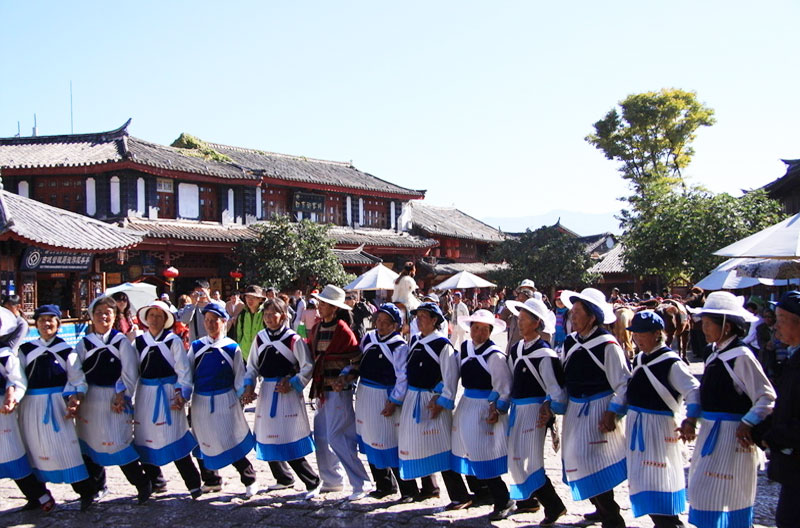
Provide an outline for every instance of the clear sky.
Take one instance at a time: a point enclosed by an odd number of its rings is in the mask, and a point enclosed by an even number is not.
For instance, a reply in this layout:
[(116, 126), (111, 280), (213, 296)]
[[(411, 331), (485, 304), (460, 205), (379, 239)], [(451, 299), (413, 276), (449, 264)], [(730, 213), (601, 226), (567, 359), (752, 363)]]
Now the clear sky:
[(74, 132), (113, 130), (132, 117), (131, 135), (167, 145), (183, 131), (213, 142), (354, 163), (360, 169), (408, 188), (427, 189), (429, 203), (455, 206), (479, 218), (532, 216), (556, 209), (600, 213), (618, 210), (617, 197), (628, 193), (613, 163), (583, 140), (595, 122), (627, 94), (670, 87), (696, 91), (700, 100), (716, 110), (717, 125), (699, 131), (695, 160), (686, 173), (693, 182), (733, 194), (765, 184), (786, 172), (781, 158), (800, 158), (800, 39), (797, 35), (800, 5), (797, 1), (546, 2), (530, 1), (321, 1), (65, 2), (0, 0), (0, 136), (31, 133), (35, 112), (40, 135), (70, 133), (70, 80), (73, 85)]

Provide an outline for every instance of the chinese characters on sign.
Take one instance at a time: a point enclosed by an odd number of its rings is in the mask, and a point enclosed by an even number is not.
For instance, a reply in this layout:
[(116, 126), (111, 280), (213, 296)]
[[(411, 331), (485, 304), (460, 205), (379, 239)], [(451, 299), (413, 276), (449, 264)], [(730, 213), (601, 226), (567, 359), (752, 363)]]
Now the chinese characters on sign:
[(293, 209), (295, 211), (313, 213), (324, 213), (325, 196), (298, 192), (294, 194)]
[(88, 253), (71, 253), (59, 252), (33, 247), (29, 247), (25, 252), (22, 259), (21, 268), (24, 271), (85, 271), (89, 270), (93, 259), (93, 255)]

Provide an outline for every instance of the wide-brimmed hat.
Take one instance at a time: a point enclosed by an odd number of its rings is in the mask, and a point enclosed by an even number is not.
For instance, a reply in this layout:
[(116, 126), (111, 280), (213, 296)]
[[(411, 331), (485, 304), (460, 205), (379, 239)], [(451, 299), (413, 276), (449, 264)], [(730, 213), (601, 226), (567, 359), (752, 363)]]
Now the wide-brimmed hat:
[(413, 310), (410, 313), (415, 316), (420, 310), (425, 311), (433, 315), (438, 325), (445, 321), (445, 318), (440, 306), (434, 302), (424, 302), (419, 305), (417, 309)]
[(313, 297), (322, 302), (324, 302), (345, 310), (353, 310), (350, 306), (345, 303), (346, 294), (344, 290), (331, 284), (327, 284), (320, 293), (312, 293), (312, 297)]
[(743, 296), (736, 296), (730, 292), (722, 291), (715, 291), (708, 295), (703, 307), (697, 308), (686, 307), (690, 312), (698, 315), (711, 314), (728, 316), (741, 318), (744, 322), (751, 323), (757, 321), (758, 317), (754, 315), (744, 308), (744, 304), (745, 300)]
[(14, 331), (17, 325), (17, 319), (13, 312), (4, 307), (0, 307), (0, 336), (4, 336)]
[(266, 299), (266, 295), (261, 287), (257, 285), (249, 285), (244, 289), (243, 295), (247, 296), (251, 296), (263, 299)]
[(493, 314), (489, 311), (484, 309), (476, 310), (471, 316), (459, 320), (459, 325), (468, 332), (472, 323), (480, 323), (487, 324), (492, 326), (492, 334), (503, 332), (506, 328), (506, 324), (503, 320), (495, 318)]
[(612, 305), (605, 300), (605, 296), (601, 291), (594, 288), (586, 288), (580, 292), (576, 292), (571, 290), (565, 290), (561, 293), (560, 298), (562, 302), (568, 309), (572, 309), (573, 304), (577, 300), (581, 300), (597, 308), (603, 316), (602, 321), (596, 321), (600, 324), (612, 324), (616, 319), (616, 315), (614, 314)]
[(524, 279), (519, 285), (516, 290), (527, 289), (536, 290), (535, 284), (533, 280), (528, 279)]
[(156, 308), (162, 310), (167, 315), (165, 322), (164, 329), (171, 329), (175, 321), (174, 316), (166, 303), (160, 300), (151, 302), (149, 305), (141, 307), (137, 311), (137, 317), (139, 321), (143, 326), (147, 326), (146, 316), (148, 311), (152, 308)]
[(665, 324), (662, 318), (655, 312), (651, 310), (642, 310), (644, 311), (637, 312), (632, 319), (631, 324), (625, 329), (631, 332), (638, 333), (643, 333), (659, 331), (665, 329)]
[(532, 298), (522, 302), (512, 300), (506, 301), (506, 306), (513, 315), (518, 316), (521, 310), (523, 310), (535, 316), (545, 324), (542, 330), (545, 333), (552, 334), (555, 330), (556, 318), (554, 313), (548, 309), (544, 302), (539, 299)]

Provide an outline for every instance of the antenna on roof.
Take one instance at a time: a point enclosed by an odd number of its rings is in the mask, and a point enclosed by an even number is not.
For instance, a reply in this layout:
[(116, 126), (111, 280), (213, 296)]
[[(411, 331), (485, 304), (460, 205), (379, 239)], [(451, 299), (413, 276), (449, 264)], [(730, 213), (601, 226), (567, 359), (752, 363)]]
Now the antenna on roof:
[(18, 131), (16, 135), (16, 137), (21, 137), (21, 134), (20, 121), (18, 121)]
[(32, 131), (32, 136), (35, 137), (38, 135), (38, 131), (36, 114), (34, 112), (34, 125)]
[(70, 118), (71, 130), (71, 134), (74, 134), (73, 107), (73, 97), (72, 82), (70, 79)]

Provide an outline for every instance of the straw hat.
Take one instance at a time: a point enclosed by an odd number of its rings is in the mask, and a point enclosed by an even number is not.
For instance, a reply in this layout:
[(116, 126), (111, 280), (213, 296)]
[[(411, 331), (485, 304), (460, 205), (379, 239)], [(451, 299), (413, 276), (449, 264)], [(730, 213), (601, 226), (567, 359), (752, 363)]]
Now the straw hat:
[(586, 288), (579, 293), (569, 290), (564, 290), (561, 294), (560, 298), (563, 304), (570, 310), (576, 300), (581, 300), (594, 306), (602, 312), (603, 316), (603, 321), (598, 321), (598, 324), (611, 324), (616, 320), (616, 316), (613, 311), (613, 306), (605, 300), (605, 295), (600, 291), (594, 288)]
[(484, 309), (479, 309), (470, 316), (459, 320), (459, 324), (464, 330), (469, 331), (471, 324), (476, 322), (479, 323), (483, 323), (492, 326), (492, 334), (500, 333), (506, 330), (506, 323), (500, 319), (495, 318), (493, 314), (489, 311)]
[(556, 318), (554, 313), (548, 309), (546, 305), (540, 299), (532, 298), (525, 301), (524, 303), (512, 300), (506, 301), (506, 306), (513, 315), (517, 316), (523, 310), (535, 316), (545, 324), (542, 330), (545, 333), (552, 334), (555, 330)]
[(751, 323), (757, 321), (758, 317), (752, 314), (744, 308), (744, 302), (745, 300), (743, 296), (736, 296), (729, 292), (723, 291), (716, 291), (709, 294), (706, 299), (704, 306), (700, 308), (696, 308), (686, 307), (690, 312), (697, 315), (710, 314), (722, 315), (741, 318), (744, 322)]
[(256, 285), (250, 285), (245, 288), (243, 295), (246, 296), (250, 296), (262, 299), (266, 299), (266, 295), (265, 295), (263, 290), (260, 286)]
[(141, 307), (137, 311), (137, 317), (141, 325), (147, 326), (146, 316), (149, 309), (154, 308), (162, 310), (167, 315), (164, 327), (166, 329), (171, 329), (175, 321), (174, 316), (168, 306), (163, 301), (152, 301), (149, 305)]
[(312, 297), (313, 297), (322, 302), (324, 302), (345, 310), (352, 310), (352, 308), (345, 303), (346, 294), (344, 290), (328, 283), (320, 293), (312, 293)]

